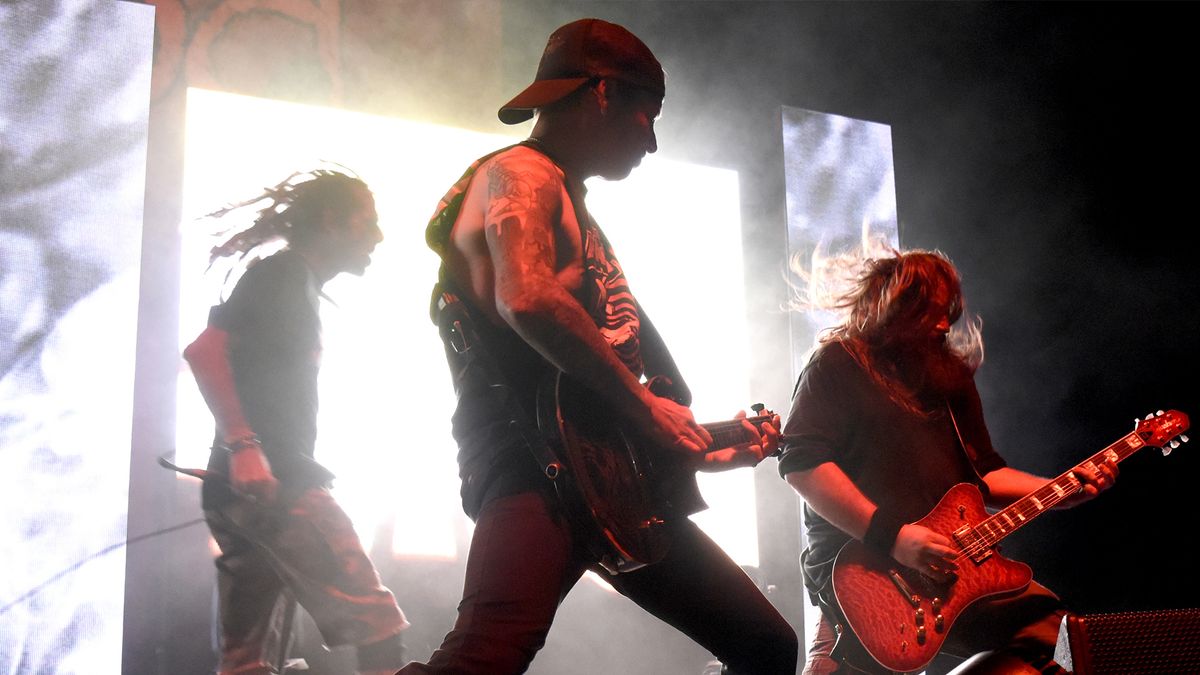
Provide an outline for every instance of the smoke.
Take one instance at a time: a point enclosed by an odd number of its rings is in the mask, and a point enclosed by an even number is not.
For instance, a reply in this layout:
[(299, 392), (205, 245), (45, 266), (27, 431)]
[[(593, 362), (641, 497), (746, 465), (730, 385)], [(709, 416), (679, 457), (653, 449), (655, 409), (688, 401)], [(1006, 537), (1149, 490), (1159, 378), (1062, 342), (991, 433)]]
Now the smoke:
[[(751, 393), (772, 408), (786, 411), (793, 382), (785, 367), (794, 349), (783, 305), (788, 297), (781, 106), (816, 110), (891, 126), (901, 245), (944, 250), (959, 266), (970, 308), (986, 320), (989, 359), (979, 378), (996, 446), (1017, 466), (1050, 472), (1116, 438), (1109, 413), (1145, 414), (1147, 407), (1195, 408), (1196, 276), (1184, 262), (1188, 173), (1169, 169), (1196, 149), (1196, 132), (1167, 113), (1176, 110), (1166, 95), (1191, 78), (1183, 12), (1173, 7), (947, 3), (643, 2), (412, 0), (395, 4), (345, 0), (339, 4), (337, 54), (303, 59), (309, 75), (278, 71), (274, 91), (284, 98), (491, 131), (525, 132), (497, 124), (494, 109), (531, 80), (546, 38), (555, 27), (593, 15), (626, 25), (653, 49), (668, 72), (666, 103), (657, 128), (661, 156), (738, 172), (749, 314), (752, 318)], [(707, 655), (624, 600), (583, 584), (568, 600), (533, 673), (700, 673)], [(1045, 548), (1028, 556), (1041, 578), (1065, 596), (1108, 609), (1188, 602), (1174, 595), (1186, 556), (1165, 559), (1132, 590), (1096, 596), (1093, 590), (1132, 570), (1107, 537), (1044, 537)], [(799, 581), (796, 501), (767, 461), (757, 472), (762, 572), (784, 614), (797, 621), (805, 603)], [(1113, 525), (1157, 520), (1135, 505), (1140, 471), (1131, 468), (1097, 505), (1055, 518), (1083, 533), (1107, 500), (1132, 510)], [(174, 87), (187, 85), (187, 53), (246, 55), (230, 42), (160, 46), (155, 70), (175, 64)], [(172, 136), (161, 129), (150, 163), (173, 177)], [(217, 57), (215, 87), (259, 87)], [(1186, 453), (1175, 453), (1171, 471), (1141, 469), (1169, 485), (1189, 475)], [(148, 241), (171, 243), (177, 218), (148, 222)], [(404, 583), (460, 586), (451, 568), (435, 582), (424, 577), (395, 581), (404, 606)], [(153, 193), (148, 212), (172, 214), (172, 196)], [(1159, 509), (1183, 515), (1195, 511), (1168, 496)], [(148, 333), (173, 334), (172, 315), (158, 325), (147, 319)], [(680, 237), (693, 236), (686, 222), (665, 222)], [(1068, 558), (1086, 559), (1089, 573), (1067, 569)], [(164, 126), (182, 123), (162, 104)], [(170, 339), (162, 363), (178, 362)], [(171, 417), (142, 409), (145, 419)], [(270, 45), (270, 33), (250, 34)]]

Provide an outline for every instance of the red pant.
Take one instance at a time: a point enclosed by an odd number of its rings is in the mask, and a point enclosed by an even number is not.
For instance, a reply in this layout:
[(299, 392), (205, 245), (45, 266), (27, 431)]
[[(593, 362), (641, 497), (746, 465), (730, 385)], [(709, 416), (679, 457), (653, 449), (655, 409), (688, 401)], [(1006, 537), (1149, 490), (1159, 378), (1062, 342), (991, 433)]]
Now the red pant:
[[(559, 604), (587, 568), (598, 569), (560, 513), (555, 498), (536, 491), (494, 499), (483, 506), (474, 532), (467, 565), (463, 596), (456, 624), (427, 664), (413, 662), (399, 672), (403, 675), (437, 673), (501, 675), (524, 672), (544, 642)], [(690, 521), (682, 520), (675, 535), (670, 553), (662, 562), (614, 577), (600, 572), (621, 593), (708, 649), (734, 672), (761, 675), (795, 675), (798, 644), (793, 630), (743, 571)]]

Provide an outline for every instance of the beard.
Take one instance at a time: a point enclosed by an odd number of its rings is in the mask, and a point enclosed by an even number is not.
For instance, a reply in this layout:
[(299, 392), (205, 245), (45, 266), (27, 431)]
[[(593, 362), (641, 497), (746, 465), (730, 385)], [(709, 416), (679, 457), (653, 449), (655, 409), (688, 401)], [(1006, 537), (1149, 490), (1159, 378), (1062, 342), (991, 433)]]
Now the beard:
[(900, 383), (919, 400), (948, 397), (962, 392), (972, 380), (973, 372), (961, 356), (952, 350), (945, 339), (929, 339), (918, 341), (907, 341), (897, 344), (889, 355), (895, 366)]

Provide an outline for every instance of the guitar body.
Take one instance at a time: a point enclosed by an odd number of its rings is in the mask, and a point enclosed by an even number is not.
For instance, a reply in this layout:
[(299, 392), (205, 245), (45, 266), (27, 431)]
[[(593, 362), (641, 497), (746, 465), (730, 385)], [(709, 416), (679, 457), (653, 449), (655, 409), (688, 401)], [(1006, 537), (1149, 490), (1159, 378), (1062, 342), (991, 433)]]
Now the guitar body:
[[(1027, 565), (1004, 558), (991, 549), (981, 549), (977, 555), (964, 555), (958, 562), (957, 579), (947, 583), (940, 583), (868, 548), (859, 541), (851, 540), (839, 553), (833, 566), (832, 585), (838, 608), (865, 651), (885, 669), (900, 672), (918, 672), (937, 655), (954, 623), (970, 605), (984, 598), (1014, 594), (1024, 590), (1032, 580), (1032, 571)], [(973, 527), (989, 518), (979, 488), (969, 484), (959, 484), (950, 490), (930, 513), (917, 523), (949, 538), (962, 548), (955, 533)]]
[(538, 424), (563, 465), (554, 481), (569, 516), (591, 534), (589, 545), (605, 569), (614, 575), (660, 561), (670, 548), (669, 522), (706, 508), (697, 485), (694, 472), (677, 452), (654, 446), (628, 431), (597, 395), (558, 372), (538, 391)]

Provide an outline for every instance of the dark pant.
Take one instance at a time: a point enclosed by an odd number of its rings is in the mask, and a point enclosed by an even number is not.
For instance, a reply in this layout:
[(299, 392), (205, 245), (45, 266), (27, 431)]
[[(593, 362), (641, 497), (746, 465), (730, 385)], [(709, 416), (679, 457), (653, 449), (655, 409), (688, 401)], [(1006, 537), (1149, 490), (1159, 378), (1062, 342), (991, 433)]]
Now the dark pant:
[(713, 542), (688, 520), (679, 522), (668, 557), (657, 564), (613, 577), (600, 570), (561, 514), (554, 497), (537, 492), (524, 492), (491, 500), (483, 506), (475, 528), (467, 564), (464, 591), (456, 624), (427, 664), (411, 663), (399, 672), (404, 675), (439, 673), (498, 675), (524, 672), (544, 643), (559, 604), (586, 569), (600, 571), (615, 589), (654, 615), (683, 632), (723, 661), (732, 673), (795, 675), (798, 645), (794, 631), (758, 589), (752, 580)]
[[(990, 653), (970, 660), (953, 672), (963, 674), (982, 675), (986, 673), (1059, 673), (1063, 672), (1052, 662), (1063, 612), (1059, 598), (1035, 581), (1023, 592), (1010, 598), (980, 601), (967, 610), (953, 626), (942, 652), (964, 657), (983, 652)], [(833, 625), (826, 616), (821, 616), (810, 644), (804, 675), (826, 675), (862, 672), (886, 672), (881, 670), (873, 670), (865, 663), (853, 664), (862, 670), (832, 659), (830, 655), (837, 638)]]

